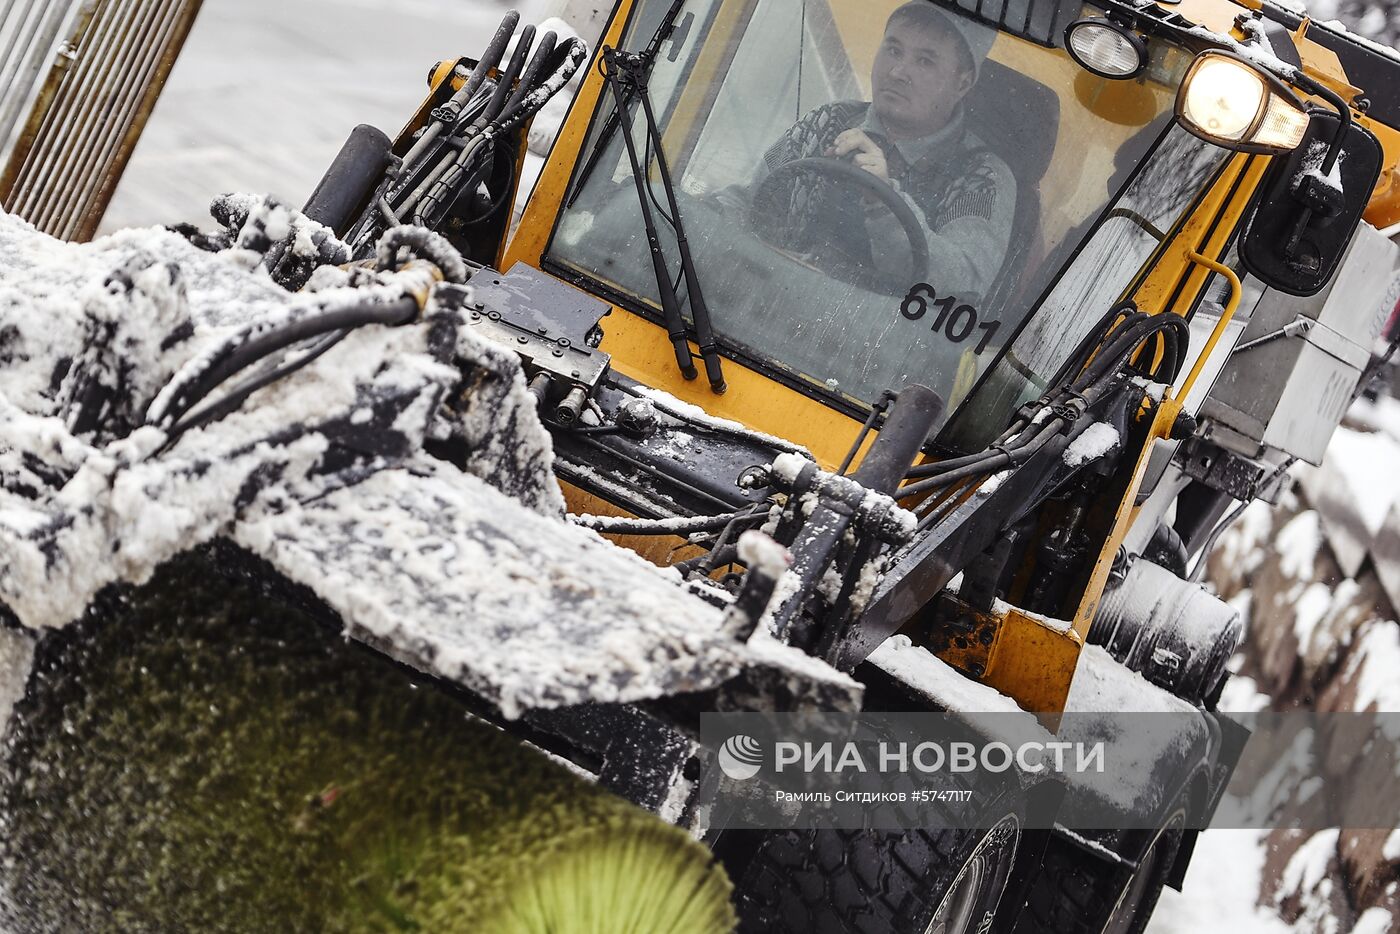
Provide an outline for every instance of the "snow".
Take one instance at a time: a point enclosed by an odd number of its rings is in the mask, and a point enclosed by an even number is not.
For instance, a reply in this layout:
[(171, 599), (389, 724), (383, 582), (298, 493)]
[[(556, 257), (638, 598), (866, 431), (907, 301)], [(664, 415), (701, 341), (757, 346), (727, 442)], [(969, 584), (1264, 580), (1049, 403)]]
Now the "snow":
[(1394, 919), (1391, 913), (1385, 908), (1377, 906), (1368, 909), (1358, 918), (1356, 923), (1351, 930), (1350, 934), (1391, 934)]
[[(1400, 464), (1400, 443), (1396, 437), (1380, 431), (1366, 432), (1339, 427), (1328, 444), (1325, 465), (1329, 481), (1337, 487), (1335, 493), (1344, 496), (1372, 539), (1382, 526), (1393, 504), (1400, 500), (1400, 472), (1395, 467)], [(1322, 468), (1305, 467), (1304, 472), (1321, 472)]]
[(810, 455), (802, 448), (787, 440), (755, 431), (735, 421), (713, 416), (700, 407), (684, 401), (662, 390), (644, 386), (637, 386), (636, 393), (664, 412), (719, 432), (737, 433), (756, 438), (783, 451), (802, 455), (810, 460)]
[[(552, 452), (514, 354), (457, 327), (456, 312), (430, 301), (420, 320), (397, 327), (358, 327), (325, 355), (251, 395), (241, 409), (185, 434), (167, 450), (162, 428), (140, 424), (144, 412), (163, 426), (170, 404), (234, 349), (263, 334), (328, 307), (427, 292), (434, 283), (420, 263), (399, 271), (351, 276), (319, 293), (287, 293), (248, 266), (244, 249), (206, 254), (163, 230), (128, 232), (82, 247), (57, 243), (0, 213), (0, 242), (11, 249), (0, 299), (0, 328), (15, 322), (0, 383), (0, 597), (29, 628), (61, 626), (78, 616), (99, 588), (119, 580), (139, 584), (173, 555), (223, 535), (308, 589), (340, 615), (350, 634), (423, 671), (465, 685), (514, 718), (529, 710), (590, 702), (626, 703), (715, 688), (750, 670), (796, 704), (856, 710), (862, 688), (848, 677), (789, 645), (735, 641), (722, 625), (724, 611), (677, 585), (674, 576), (589, 530), (562, 522), (562, 500), (551, 470)], [(75, 436), (67, 422), (83, 391), (65, 387), (96, 373), (116, 400), (96, 428)], [(466, 444), (465, 471), (422, 453), (425, 441), (454, 436)], [(463, 377), (458, 365), (482, 374), (470, 399), (452, 410), (440, 404)], [(265, 205), (264, 221), (292, 239), (301, 216)], [(750, 539), (763, 563), (784, 565), (781, 556)]]
[(1119, 431), (1112, 425), (1105, 422), (1099, 422), (1090, 426), (1069, 444), (1062, 456), (1063, 462), (1070, 467), (1078, 467), (1103, 457), (1120, 444)]
[(1279, 566), (1282, 573), (1295, 580), (1303, 580), (1312, 577), (1317, 555), (1323, 544), (1319, 514), (1313, 510), (1307, 510), (1294, 517), (1278, 532), (1274, 545), (1280, 556)]
[(1119, 663), (1100, 645), (1085, 645), (1081, 652), (1078, 665), (1065, 708), (1067, 712), (1092, 712), (1099, 711), (1197, 714), (1193, 706), (1150, 683), (1142, 676)]
[(1334, 828), (1316, 832), (1294, 853), (1285, 867), (1278, 892), (1280, 899), (1296, 893), (1307, 895), (1327, 879), (1328, 867), (1337, 856), (1340, 830)]
[(773, 580), (779, 579), (792, 564), (792, 556), (786, 548), (761, 531), (749, 530), (741, 535), (738, 542), (738, 556), (746, 566)]
[(1238, 42), (1231, 36), (1214, 32), (1206, 27), (1197, 25), (1185, 30), (1188, 34), (1226, 48), (1230, 49), (1257, 66), (1278, 76), (1286, 81), (1291, 80), (1297, 73), (1295, 68), (1279, 59), (1271, 50), (1258, 45)]
[(1214, 931), (1227, 931), (1231, 934), (1291, 934), (1292, 928), (1255, 901), (1263, 875), (1266, 832), (1254, 830), (1207, 830), (1200, 835), (1181, 893), (1165, 888), (1145, 934), (1197, 934)]
[(1314, 630), (1325, 617), (1333, 604), (1332, 590), (1327, 584), (1316, 582), (1308, 586), (1294, 604), (1295, 613), (1294, 632), (1300, 654), (1306, 651), (1311, 642)]
[[(357, 637), (383, 647), (413, 666), (464, 685), (493, 701), (508, 718), (530, 709), (591, 702), (624, 703), (715, 687), (750, 666), (792, 668), (785, 654), (766, 651), (760, 655), (722, 632), (722, 611), (691, 596), (654, 565), (587, 532), (522, 509), (494, 489), (439, 462), (424, 459), (401, 470), (383, 470), (363, 482), (308, 503), (265, 511), (236, 525), (235, 539), (339, 611)], [(807, 671), (849, 690), (851, 683), (815, 659)]]
[(1382, 848), (1382, 856), (1387, 860), (1394, 862), (1400, 862), (1400, 828), (1390, 832), (1385, 841)]
[[(1036, 621), (1048, 629), (1062, 633), (1068, 633), (1072, 626), (1072, 621), (1056, 619), (1045, 615), (1032, 612), (1019, 608), (1014, 608), (1020, 615)], [(993, 603), (992, 612), (994, 616), (1005, 617), (1014, 607), (997, 597)]]
[(907, 635), (895, 635), (886, 640), (869, 656), (868, 661), (888, 674), (898, 679), (945, 710), (965, 712), (1025, 713), (1013, 699), (963, 674), (922, 646), (915, 646)]
[(1330, 145), (1326, 141), (1316, 140), (1311, 142), (1293, 182), (1295, 190), (1301, 183), (1304, 178), (1315, 178), (1340, 194), (1344, 192), (1340, 171), (1344, 155), (1339, 155), (1325, 176), (1322, 171)]
[(1400, 400), (1389, 396), (1381, 396), (1374, 402), (1363, 399), (1358, 401), (1347, 413), (1344, 427), (1355, 425), (1367, 432), (1376, 432), (1383, 433), (1391, 439), (1400, 439)]
[(12, 710), (24, 695), (33, 658), (35, 643), (32, 636), (7, 628), (0, 622), (0, 741), (4, 737)]
[(1257, 683), (1253, 678), (1236, 674), (1231, 676), (1224, 687), (1218, 707), (1220, 711), (1228, 713), (1253, 713), (1268, 710), (1272, 702), (1271, 698), (1259, 691)]
[(1400, 626), (1389, 620), (1376, 620), (1367, 624), (1358, 635), (1343, 680), (1355, 683), (1356, 697), (1351, 709), (1360, 713), (1370, 710), (1386, 713), (1400, 712), (1400, 682), (1396, 678), (1396, 672), (1400, 670)]

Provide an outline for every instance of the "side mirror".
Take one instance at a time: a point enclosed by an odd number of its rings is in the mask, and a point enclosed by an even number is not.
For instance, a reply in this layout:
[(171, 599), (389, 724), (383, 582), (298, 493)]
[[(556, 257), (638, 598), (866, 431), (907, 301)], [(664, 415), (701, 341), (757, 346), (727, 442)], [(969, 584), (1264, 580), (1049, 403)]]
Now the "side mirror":
[(1313, 296), (1327, 284), (1348, 247), (1378, 179), (1382, 163), (1382, 148), (1374, 135), (1355, 123), (1350, 124), (1329, 170), (1324, 171), (1341, 119), (1331, 111), (1313, 110), (1307, 132), (1299, 146), (1288, 154), (1276, 155), (1264, 178), (1239, 253), (1246, 270), (1272, 288), (1297, 296)]

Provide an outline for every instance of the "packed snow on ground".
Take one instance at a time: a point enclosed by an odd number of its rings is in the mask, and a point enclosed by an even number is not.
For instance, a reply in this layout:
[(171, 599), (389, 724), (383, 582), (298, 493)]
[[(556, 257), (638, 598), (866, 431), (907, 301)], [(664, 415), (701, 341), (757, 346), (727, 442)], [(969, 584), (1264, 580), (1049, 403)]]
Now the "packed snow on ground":
[[(1198, 934), (1209, 931), (1227, 931), (1231, 934), (1286, 934), (1292, 929), (1269, 910), (1251, 903), (1250, 898), (1259, 891), (1265, 856), (1265, 832), (1256, 830), (1208, 830), (1200, 835), (1182, 894), (1166, 888), (1145, 934)], [(1220, 710), (1246, 712), (1268, 709), (1271, 698), (1260, 693), (1253, 679), (1236, 675), (1228, 681), (1220, 702)], [(1232, 669), (1238, 667), (1239, 658), (1232, 660)]]
[(1254, 830), (1211, 830), (1201, 835), (1185, 879), (1184, 892), (1165, 889), (1145, 934), (1202, 934), (1206, 932), (1228, 932), (1232, 934), (1291, 934), (1292, 929), (1268, 909), (1251, 903), (1259, 889), (1265, 859), (1264, 846), (1266, 832)]

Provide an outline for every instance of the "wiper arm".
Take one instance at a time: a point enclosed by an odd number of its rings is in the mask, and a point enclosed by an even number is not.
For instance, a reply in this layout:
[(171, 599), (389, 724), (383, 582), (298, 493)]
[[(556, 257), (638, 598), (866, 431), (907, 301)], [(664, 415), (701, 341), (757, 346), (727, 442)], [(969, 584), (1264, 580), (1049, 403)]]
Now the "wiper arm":
[(668, 333), (682, 374), (688, 380), (697, 376), (690, 349), (679, 297), (660, 243), (659, 233), (650, 203), (652, 195), (647, 177), (647, 166), (642, 165), (631, 130), (631, 114), (627, 102), (627, 97), (636, 96), (641, 100), (648, 141), (654, 155), (669, 209), (668, 221), (673, 227), (697, 342), (712, 392), (719, 394), (727, 390), (707, 304), (704, 298), (675, 193), (674, 183), (664, 154), (664, 147), (646, 85), (646, 60), (638, 54), (603, 49), (604, 76), (616, 100), (619, 124), (632, 170)]
[[(607, 147), (608, 143), (619, 128), (624, 107), (620, 102), (605, 121), (597, 138), (576, 178), (566, 206), (573, 206), (586, 182), (591, 176)], [(661, 44), (672, 36), (678, 15), (687, 0), (674, 0), (646, 48), (636, 54), (641, 61), (642, 86), (645, 86)], [(635, 89), (633, 85), (624, 88), (624, 96), (629, 102)]]

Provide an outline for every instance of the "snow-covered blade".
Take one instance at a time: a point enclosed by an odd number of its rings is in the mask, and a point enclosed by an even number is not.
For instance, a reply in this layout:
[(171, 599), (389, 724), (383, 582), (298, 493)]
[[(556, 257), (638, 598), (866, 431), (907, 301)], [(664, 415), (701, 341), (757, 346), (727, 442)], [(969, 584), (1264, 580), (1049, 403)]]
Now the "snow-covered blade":
[[(551, 469), (552, 451), (514, 356), (460, 328), (460, 289), (439, 289), (417, 321), (400, 326), (362, 325), (300, 369), (258, 389), (229, 414), (175, 436), (152, 413), (166, 413), (170, 384), (191, 386), (235, 349), (276, 329), (369, 297), (422, 291), (422, 266), (378, 272), (320, 267), (302, 292), (288, 293), (268, 277), (266, 255), (237, 246), (208, 253), (168, 230), (129, 231), (83, 246), (56, 242), (12, 216), (0, 218), (0, 600), (27, 628), (60, 627), (81, 615), (94, 596), (108, 585), (144, 582), (163, 561), (218, 537), (232, 541), (338, 613), (350, 634), (430, 674), (460, 683), (513, 718), (526, 710), (589, 702), (635, 702), (730, 685), (730, 697), (781, 689), (795, 703), (854, 708), (859, 685), (794, 649), (765, 642), (748, 645), (725, 633), (722, 609), (685, 590), (674, 577), (562, 518), (562, 501)], [(283, 208), (253, 203), (247, 215), (265, 224)], [(426, 453), (451, 451), (451, 462)]]

